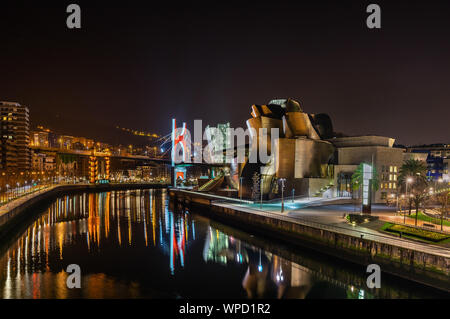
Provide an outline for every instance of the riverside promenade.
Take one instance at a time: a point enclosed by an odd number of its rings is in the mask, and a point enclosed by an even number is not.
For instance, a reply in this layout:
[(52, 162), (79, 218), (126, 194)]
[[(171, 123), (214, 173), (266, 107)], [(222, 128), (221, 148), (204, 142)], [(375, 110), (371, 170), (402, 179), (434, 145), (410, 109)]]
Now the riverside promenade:
[(450, 249), (448, 248), (425, 243), (421, 243), (405, 238), (400, 238), (393, 236), (386, 235), (380, 232), (356, 225), (354, 226), (345, 222), (340, 223), (339, 226), (332, 224), (328, 224), (321, 222), (316, 222), (310, 219), (296, 216), (293, 212), (288, 211), (284, 213), (271, 211), (265, 211), (253, 209), (240, 205), (220, 203), (215, 203), (214, 205), (238, 209), (248, 213), (262, 215), (304, 225), (311, 226), (321, 229), (334, 231), (338, 233), (370, 240), (377, 242), (396, 246), (437, 255), (450, 258)]
[(52, 200), (58, 196), (66, 195), (75, 192), (94, 191), (92, 192), (119, 190), (143, 189), (166, 188), (168, 185), (156, 183), (113, 183), (99, 184), (78, 183), (74, 184), (54, 184), (20, 197), (0, 206), (0, 239), (8, 235), (16, 225), (33, 213), (32, 209), (37, 206), (47, 201)]
[[(366, 265), (373, 263), (379, 264), (383, 271), (400, 277), (436, 287), (450, 292), (450, 249), (443, 247), (388, 235), (377, 231), (345, 223), (341, 211), (334, 215), (334, 222), (326, 223), (324, 218), (320, 223), (311, 218), (302, 217), (299, 213), (302, 209), (293, 209), (282, 213), (270, 208), (266, 210), (255, 208), (259, 206), (246, 201), (179, 189), (169, 189), (170, 196), (176, 203), (188, 206), (203, 208), (204, 213), (225, 222), (229, 222), (242, 228), (266, 237), (271, 237), (301, 246), (311, 248), (320, 252), (361, 264)], [(337, 225), (336, 219), (343, 220)]]
[[(201, 195), (212, 200), (211, 205), (238, 210), (250, 214), (258, 215), (282, 220), (298, 224), (315, 227), (319, 229), (336, 231), (338, 233), (396, 246), (428, 253), (450, 258), (450, 248), (442, 247), (436, 245), (419, 242), (405, 238), (400, 238), (356, 225), (354, 226), (345, 222), (341, 212), (337, 212), (336, 214), (324, 216), (319, 210), (314, 202), (314, 216), (310, 213), (303, 217), (306, 214), (299, 214), (300, 209), (291, 208), (287, 205), (287, 209), (283, 212), (274, 210), (272, 205), (265, 209), (265, 205), (260, 208), (255, 208), (248, 205), (252, 202), (238, 199), (230, 199), (222, 196), (218, 196), (210, 194)], [(200, 193), (183, 190), (178, 190), (178, 192), (189, 193), (196, 195)], [(326, 201), (323, 205), (328, 205), (330, 201)], [(304, 210), (310, 212), (307, 206)], [(307, 199), (300, 201), (304, 203)], [(259, 205), (252, 205), (257, 207)], [(354, 213), (350, 211), (347, 213)]]

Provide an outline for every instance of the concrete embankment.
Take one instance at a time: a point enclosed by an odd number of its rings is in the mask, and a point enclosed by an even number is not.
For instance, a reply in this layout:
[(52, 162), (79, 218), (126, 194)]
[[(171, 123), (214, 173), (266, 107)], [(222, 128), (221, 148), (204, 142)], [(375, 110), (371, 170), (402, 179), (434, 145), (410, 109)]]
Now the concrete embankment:
[(73, 184), (57, 185), (26, 195), (0, 207), (0, 240), (2, 240), (14, 231), (15, 227), (19, 225), (24, 220), (30, 217), (36, 212), (32, 209), (50, 202), (59, 196), (82, 192), (98, 192), (116, 190), (147, 189), (166, 188), (168, 185), (156, 184), (150, 184), (146, 183), (142, 184), (138, 184), (134, 183), (130, 184), (120, 183), (122, 184)]
[(213, 196), (174, 189), (170, 189), (169, 192), (172, 202), (178, 205), (184, 205), (194, 208), (198, 212), (220, 221), (265, 237), (269, 237), (287, 242), (295, 245), (313, 249), (321, 253), (362, 265), (365, 267), (370, 264), (378, 264), (383, 272), (446, 291), (450, 293), (450, 260), (447, 256), (423, 251), (409, 247), (407, 240), (403, 246), (399, 240), (398, 245), (386, 242), (374, 240), (355, 235), (346, 234), (330, 227), (320, 227), (309, 225), (291, 218), (280, 217), (274, 214), (265, 214), (261, 212), (254, 212), (235, 205), (221, 203)]

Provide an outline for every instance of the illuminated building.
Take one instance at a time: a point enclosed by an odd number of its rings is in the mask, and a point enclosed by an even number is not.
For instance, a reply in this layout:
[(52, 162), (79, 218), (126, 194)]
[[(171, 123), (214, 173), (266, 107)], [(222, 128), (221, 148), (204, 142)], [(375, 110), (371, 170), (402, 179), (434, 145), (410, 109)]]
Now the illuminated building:
[[(252, 143), (243, 163), (239, 163), (238, 158), (235, 159), (236, 165), (232, 165), (232, 178), (235, 184), (241, 182), (243, 197), (253, 197), (252, 190), (259, 186), (265, 199), (270, 199), (279, 196), (277, 190), (277, 180), (281, 178), (285, 179), (288, 189), (297, 189), (299, 195), (308, 194), (328, 184), (332, 173), (330, 162), (335, 149), (332, 143), (326, 140), (334, 135), (330, 118), (325, 114), (309, 114), (304, 112), (297, 101), (291, 99), (271, 100), (267, 105), (253, 105), (251, 113), (252, 117), (247, 123)], [(259, 153), (258, 160), (252, 162), (249, 153), (256, 154), (255, 149), (267, 149), (268, 161), (262, 162)], [(254, 185), (254, 174), (261, 174), (261, 185)], [(266, 129), (267, 135), (260, 135), (262, 129)], [(278, 136), (271, 136), (275, 131)]]
[[(369, 135), (365, 136), (342, 137), (334, 131), (330, 117), (325, 114), (309, 114), (303, 111), (299, 103), (292, 99), (271, 100), (267, 105), (252, 105), (252, 118), (247, 121), (252, 143), (247, 150), (244, 163), (237, 162), (237, 156), (231, 166), (231, 177), (235, 184), (240, 184), (242, 196), (249, 198), (254, 197), (252, 190), (259, 186), (265, 200), (280, 197), (278, 181), (281, 179), (285, 180), (285, 190), (287, 194), (293, 194), (300, 196), (333, 198), (338, 197), (360, 197), (359, 193), (354, 193), (351, 181), (352, 175), (362, 162), (374, 166), (380, 182), (380, 189), (371, 191), (367, 203), (384, 203), (388, 197), (397, 192), (399, 170), (404, 161), (405, 155), (405, 149), (394, 146), (395, 139), (387, 137)], [(258, 156), (258, 161), (252, 163), (249, 158), (250, 151), (255, 147), (267, 149), (268, 161), (264, 163)], [(255, 186), (254, 173), (262, 175), (259, 184)], [(260, 129), (266, 129), (268, 133), (264, 136), (258, 134)], [(279, 136), (271, 136), (273, 128)]]
[(72, 145), (74, 142), (74, 137), (72, 136), (64, 135), (60, 135), (58, 139), (59, 147), (59, 148), (64, 149), (68, 149), (66, 150), (72, 149)]
[(95, 144), (94, 140), (83, 137), (74, 137), (72, 141), (74, 145), (75, 144), (78, 143), (82, 145), (87, 149), (89, 149), (93, 148)]
[(31, 155), (29, 147), (29, 108), (18, 103), (8, 102), (0, 102), (0, 169), (8, 171), (25, 171), (31, 168)]
[(351, 177), (360, 163), (373, 164), (378, 175), (379, 182), (380, 186), (378, 190), (373, 192), (372, 197), (372, 203), (379, 203), (385, 202), (389, 195), (397, 193), (399, 170), (403, 163), (404, 159), (404, 148), (394, 147), (395, 139), (387, 137), (377, 136), (356, 136), (352, 137), (342, 137), (330, 139), (337, 150), (337, 155), (334, 161), (334, 177), (332, 182), (333, 186), (326, 193), (331, 197), (359, 197), (359, 194), (354, 194), (352, 190), (351, 181)]
[(407, 147), (407, 152), (411, 154), (422, 154), (425, 156), (425, 160), (427, 167), (427, 178), (430, 180), (437, 181), (440, 179), (448, 179), (448, 165), (450, 157), (450, 144), (433, 144), (429, 145), (412, 146)]
[(30, 136), (30, 146), (40, 147), (53, 148), (58, 148), (60, 145), (58, 141), (58, 137), (56, 133), (53, 132), (49, 129), (42, 126), (37, 126), (37, 130), (35, 130), (31, 131)]
[(31, 167), (32, 171), (43, 171), (47, 172), (47, 173), (56, 171), (56, 153), (52, 153), (37, 152), (36, 150), (32, 150), (32, 162)]

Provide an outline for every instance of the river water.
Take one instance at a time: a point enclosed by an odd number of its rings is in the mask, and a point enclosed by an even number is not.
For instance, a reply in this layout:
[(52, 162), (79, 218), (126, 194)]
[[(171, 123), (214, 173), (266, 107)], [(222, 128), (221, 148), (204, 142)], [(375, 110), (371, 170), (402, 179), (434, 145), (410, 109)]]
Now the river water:
[[(279, 242), (258, 237), (214, 221), (185, 209), (170, 210), (167, 192), (163, 190), (137, 190), (99, 193), (85, 193), (62, 197), (57, 199), (32, 220), (9, 242), (0, 244), (0, 297), (5, 298), (262, 298), (432, 298), (448, 296), (427, 288), (383, 275), (381, 289), (368, 289), (366, 285), (366, 275), (363, 267), (337, 261), (327, 256), (286, 246)], [(78, 264), (81, 270), (81, 288), (68, 289), (67, 284), (67, 265)]]

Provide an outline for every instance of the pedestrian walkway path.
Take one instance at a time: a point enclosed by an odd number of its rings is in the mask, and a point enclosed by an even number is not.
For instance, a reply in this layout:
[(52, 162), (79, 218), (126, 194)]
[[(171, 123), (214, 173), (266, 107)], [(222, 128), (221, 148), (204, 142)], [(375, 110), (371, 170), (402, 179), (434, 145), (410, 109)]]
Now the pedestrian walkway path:
[(214, 205), (230, 208), (252, 214), (256, 214), (269, 217), (283, 220), (308, 226), (331, 231), (338, 233), (366, 239), (381, 243), (389, 244), (395, 246), (409, 249), (450, 258), (450, 249), (448, 248), (425, 243), (416, 242), (406, 239), (385, 235), (377, 231), (358, 226), (353, 226), (346, 223), (336, 224), (337, 218), (339, 218), (336, 214), (329, 220), (333, 223), (326, 223), (327, 218), (320, 219), (322, 222), (314, 221), (314, 218), (307, 218), (301, 217), (294, 211), (289, 211), (285, 213), (261, 210), (242, 205), (220, 202), (215, 202)]
[(97, 187), (122, 186), (128, 187), (136, 185), (159, 185), (154, 183), (120, 183), (98, 184), (93, 184), (80, 182), (78, 183), (63, 183), (50, 185), (44, 188), (22, 196), (13, 200), (12, 200), (7, 203), (0, 206), (0, 218), (30, 200), (43, 194), (51, 191), (56, 188), (63, 189), (67, 187), (68, 189), (76, 187), (78, 188), (89, 187), (90, 189), (94, 189)]
[(58, 186), (59, 185), (51, 185), (51, 186), (41, 189), (29, 194), (23, 196), (16, 199), (12, 200), (5, 204), (1, 206), (0, 207), (0, 217), (28, 201), (33, 198), (38, 196), (51, 190)]

